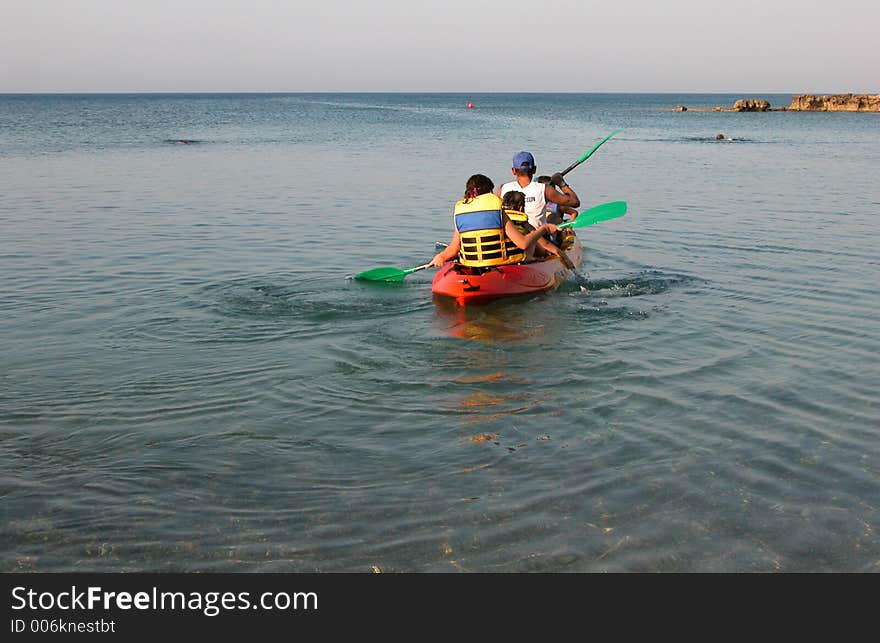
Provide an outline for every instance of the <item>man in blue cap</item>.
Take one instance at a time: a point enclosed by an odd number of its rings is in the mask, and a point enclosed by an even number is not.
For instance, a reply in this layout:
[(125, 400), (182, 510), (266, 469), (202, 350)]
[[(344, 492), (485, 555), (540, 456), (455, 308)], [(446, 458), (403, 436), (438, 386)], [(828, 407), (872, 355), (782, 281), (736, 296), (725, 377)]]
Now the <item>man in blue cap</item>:
[(513, 160), (512, 173), (516, 180), (504, 184), (498, 189), (498, 194), (501, 198), (505, 193), (515, 190), (525, 193), (525, 212), (528, 216), (530, 223), (537, 228), (546, 223), (546, 211), (548, 202), (573, 208), (580, 207), (580, 201), (577, 195), (565, 181), (563, 176), (559, 173), (554, 174), (547, 184), (537, 182), (533, 180), (536, 170), (536, 165), (533, 155), (525, 150), (514, 155)]

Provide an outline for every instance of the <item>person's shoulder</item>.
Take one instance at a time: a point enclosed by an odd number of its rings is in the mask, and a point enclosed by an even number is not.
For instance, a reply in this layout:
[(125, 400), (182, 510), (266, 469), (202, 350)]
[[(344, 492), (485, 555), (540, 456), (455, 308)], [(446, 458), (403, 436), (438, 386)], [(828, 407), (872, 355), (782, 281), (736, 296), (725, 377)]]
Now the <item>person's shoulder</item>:
[(492, 192), (488, 192), (471, 198), (462, 198), (455, 203), (455, 206), (458, 207), (471, 204), (476, 203), (482, 206), (496, 207), (500, 208), (502, 200), (498, 195)]
[(488, 204), (492, 206), (496, 206), (500, 208), (502, 202), (500, 197), (494, 193), (489, 193), (482, 195), (484, 199)]
[(515, 190), (522, 192), (523, 188), (519, 185), (518, 181), (514, 180), (503, 184), (500, 189), (500, 194), (502, 195), (506, 192)]

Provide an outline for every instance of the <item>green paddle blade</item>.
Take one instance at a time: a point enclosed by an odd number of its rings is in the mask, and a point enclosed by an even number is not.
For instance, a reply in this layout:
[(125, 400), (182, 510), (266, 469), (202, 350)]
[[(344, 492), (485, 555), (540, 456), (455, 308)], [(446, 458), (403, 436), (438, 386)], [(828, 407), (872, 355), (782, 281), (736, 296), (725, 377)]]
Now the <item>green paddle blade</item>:
[(432, 264), (428, 263), (420, 266), (406, 269), (401, 269), (393, 267), (385, 267), (375, 268), (355, 275), (354, 278), (360, 280), (373, 281), (396, 282), (403, 281), (406, 276), (411, 273), (428, 268)]
[(390, 267), (379, 267), (355, 275), (354, 279), (369, 281), (387, 281), (396, 282), (403, 281), (409, 272), (398, 268)]
[(559, 224), (558, 228), (578, 228), (592, 225), (607, 220), (623, 216), (627, 210), (627, 204), (623, 201), (616, 201), (599, 205), (584, 211), (579, 214), (577, 218), (571, 221)]

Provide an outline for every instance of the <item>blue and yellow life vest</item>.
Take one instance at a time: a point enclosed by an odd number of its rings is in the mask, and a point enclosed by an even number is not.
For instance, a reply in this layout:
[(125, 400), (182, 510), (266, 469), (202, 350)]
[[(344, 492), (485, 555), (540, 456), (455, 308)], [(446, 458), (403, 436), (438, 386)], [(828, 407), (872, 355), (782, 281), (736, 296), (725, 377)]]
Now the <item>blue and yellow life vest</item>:
[(500, 197), (488, 192), (471, 199), (458, 201), (454, 208), (455, 227), (458, 231), (461, 245), (459, 256), (459, 260), (462, 265), (480, 267), (493, 266), (519, 262), (525, 260), (525, 253), (506, 237), (503, 228), (503, 220)]

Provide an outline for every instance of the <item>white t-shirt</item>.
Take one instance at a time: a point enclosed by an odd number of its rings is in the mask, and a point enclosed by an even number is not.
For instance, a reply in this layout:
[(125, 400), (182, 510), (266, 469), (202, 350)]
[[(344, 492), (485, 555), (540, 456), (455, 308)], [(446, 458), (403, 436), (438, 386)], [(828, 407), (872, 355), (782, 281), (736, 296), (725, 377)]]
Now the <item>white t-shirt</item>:
[(523, 187), (515, 180), (502, 185), (500, 194), (503, 199), (504, 194), (511, 191), (518, 191), (524, 193), (525, 197), (525, 212), (528, 217), (530, 224), (537, 228), (546, 223), (546, 214), (545, 185), (534, 181)]

